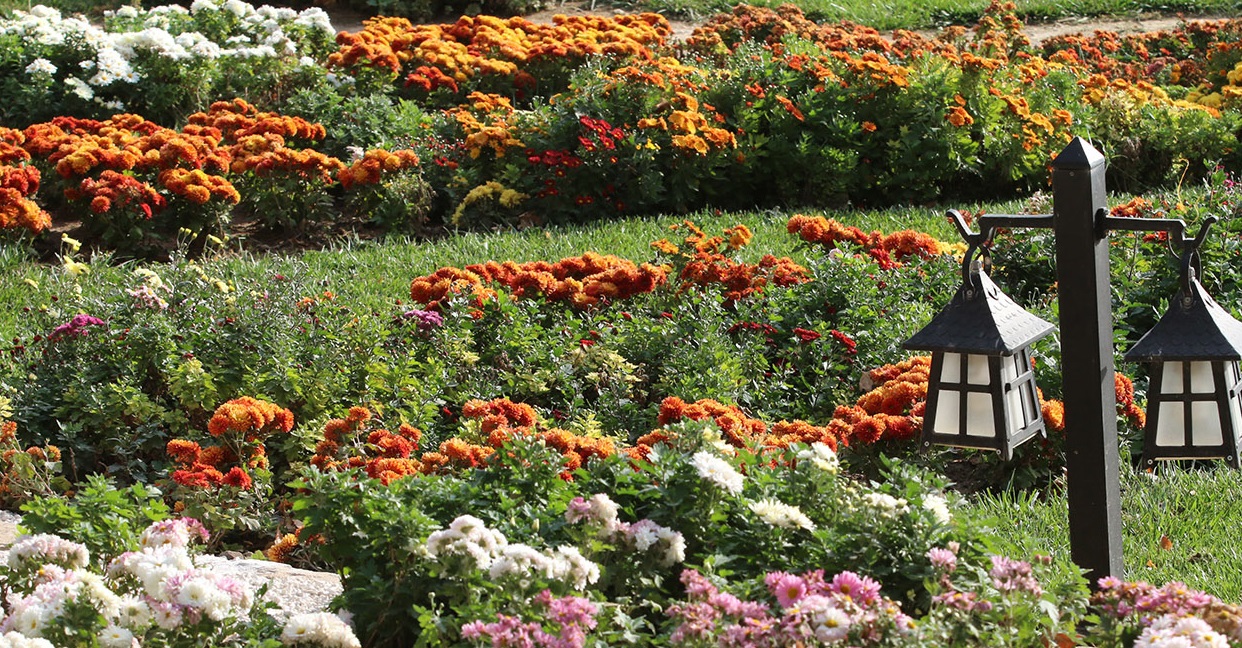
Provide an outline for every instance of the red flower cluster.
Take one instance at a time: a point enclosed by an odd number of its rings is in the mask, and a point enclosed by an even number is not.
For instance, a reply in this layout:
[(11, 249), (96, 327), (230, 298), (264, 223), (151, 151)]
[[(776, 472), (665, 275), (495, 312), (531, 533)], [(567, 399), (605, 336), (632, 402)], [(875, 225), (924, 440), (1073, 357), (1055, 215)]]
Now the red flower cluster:
[(30, 462), (35, 462), (34, 472), (41, 475), (46, 470), (41, 466), (46, 462), (57, 462), (61, 460), (61, 452), (57, 446), (51, 444), (42, 447), (30, 446), (24, 451), (20, 449), (16, 435), (17, 423), (13, 421), (0, 421), (0, 503), (12, 504), (36, 494), (23, 487), (23, 483), (27, 483), (30, 476)]
[(474, 264), (463, 269), (442, 268), (430, 275), (417, 278), (411, 283), (411, 299), (432, 309), (441, 309), (446, 296), (468, 292), (474, 296), (476, 307), (495, 293), (484, 284), (498, 284), (510, 290), (515, 297), (543, 296), (550, 301), (567, 301), (579, 307), (588, 307), (604, 300), (615, 301), (650, 292), (668, 280), (665, 269), (648, 264), (637, 265), (630, 261), (614, 256), (588, 252), (580, 257), (569, 257), (554, 263), (540, 261), (518, 264), (513, 262)]
[[(229, 486), (248, 491), (253, 485), (253, 478), (247, 470), (240, 465), (229, 465), (238, 463), (238, 457), (233, 451), (224, 446), (216, 446), (200, 447), (198, 443), (183, 439), (173, 439), (166, 445), (166, 451), (179, 467), (172, 473), (172, 479), (176, 484), (190, 488), (207, 489)], [(266, 454), (252, 454), (248, 463), (251, 468), (266, 467)]]
[(132, 208), (146, 219), (150, 219), (154, 213), (163, 209), (167, 203), (166, 199), (151, 186), (131, 176), (111, 170), (104, 170), (97, 179), (83, 178), (77, 189), (66, 189), (65, 196), (67, 200), (88, 200), (90, 212), (97, 214), (103, 214), (115, 209), (124, 211)]

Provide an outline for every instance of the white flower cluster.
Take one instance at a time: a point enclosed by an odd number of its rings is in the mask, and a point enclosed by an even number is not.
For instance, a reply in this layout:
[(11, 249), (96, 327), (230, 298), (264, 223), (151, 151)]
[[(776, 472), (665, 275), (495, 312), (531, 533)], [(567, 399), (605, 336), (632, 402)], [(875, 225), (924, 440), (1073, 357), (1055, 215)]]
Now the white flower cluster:
[[(26, 596), (11, 595), (7, 603), (8, 613), (0, 624), (0, 648), (49, 645), (33, 640), (63, 629), (68, 603), (90, 605), (107, 624), (95, 639), (104, 648), (133, 648), (137, 638), (154, 631), (177, 637), (183, 632), (196, 633), (205, 624), (243, 621), (252, 610), (253, 592), (244, 584), (226, 576), (195, 568), (186, 547), (197, 537), (205, 538), (206, 532), (197, 521), (185, 519), (155, 523), (142, 534), (143, 549), (126, 553), (114, 559), (107, 569), (108, 582), (104, 577), (81, 569), (88, 562), (85, 548), (73, 549), (67, 541), (51, 536), (25, 538), (14, 545), (24, 566), (44, 562), (35, 572)], [(318, 645), (358, 647), (358, 642), (346, 625), (328, 627), (322, 636), (333, 638), (332, 642), (321, 640)], [(69, 555), (79, 568), (64, 569), (51, 561)]]
[(465, 567), (483, 570), (489, 569), (494, 559), (507, 544), (507, 539), (498, 531), (488, 529), (481, 519), (469, 515), (463, 515), (453, 520), (448, 529), (434, 532), (427, 538), (424, 548), (428, 556), (437, 560), (451, 556), (466, 557), (470, 563)]
[(338, 616), (325, 612), (297, 614), (289, 619), (280, 638), (281, 643), (285, 645), (309, 644), (325, 648), (360, 648), (361, 644), (349, 626)]
[(588, 586), (597, 582), (600, 576), (600, 567), (582, 555), (576, 547), (568, 546), (559, 546), (554, 550), (539, 551), (527, 545), (518, 543), (505, 546), (488, 570), (489, 577), (495, 580), (513, 579), (521, 588), (528, 588), (536, 577), (563, 582), (576, 590), (583, 591)]
[(909, 512), (909, 506), (905, 499), (894, 497), (885, 493), (869, 492), (862, 496), (863, 503), (873, 514), (882, 519), (894, 519)]
[(46, 631), (59, 628), (58, 618), (65, 612), (67, 604), (72, 601), (88, 601), (105, 616), (116, 615), (119, 610), (120, 599), (104, 583), (101, 577), (95, 574), (73, 569), (66, 570), (49, 563), (39, 570), (35, 588), (25, 597), (10, 597), (8, 604), (8, 614), (0, 625), (0, 632), (16, 632), (31, 638), (42, 637)]
[(835, 451), (827, 445), (819, 442), (814, 442), (807, 448), (802, 450), (796, 455), (799, 460), (808, 462), (816, 468), (827, 473), (836, 474), (839, 470), (839, 460)]
[(1180, 617), (1173, 615), (1166, 615), (1157, 619), (1145, 628), (1134, 644), (1134, 648), (1227, 648), (1230, 644), (1224, 636), (1218, 633), (1203, 619), (1196, 617)]
[(655, 553), (659, 566), (666, 567), (685, 561), (685, 540), (681, 533), (660, 525), (649, 519), (644, 519), (632, 524), (623, 524), (619, 531), (628, 547), (640, 553)]
[(701, 451), (694, 454), (691, 459), (691, 463), (695, 468), (701, 478), (711, 482), (720, 488), (734, 495), (738, 495), (742, 492), (744, 484), (744, 477), (729, 463), (721, 457), (706, 451)]
[(655, 554), (660, 565), (666, 567), (684, 561), (685, 540), (681, 533), (662, 526), (652, 520), (644, 519), (634, 523), (621, 522), (618, 517), (618, 505), (605, 494), (599, 493), (588, 499), (576, 498), (570, 503), (565, 515), (566, 521), (571, 524), (583, 523), (595, 527), (597, 536), (606, 541), (619, 543), (632, 551)]
[(815, 525), (811, 519), (801, 511), (799, 507), (786, 504), (775, 499), (769, 498), (751, 502), (748, 506), (750, 510), (758, 516), (761, 520), (770, 525), (782, 528), (798, 528), (810, 531), (815, 530)]
[(29, 638), (17, 632), (11, 632), (0, 635), (0, 648), (55, 648), (53, 644), (45, 639), (39, 638)]
[(930, 512), (937, 522), (942, 525), (946, 525), (950, 523), (952, 519), (947, 500), (939, 494), (931, 493), (923, 497), (922, 506), (923, 509)]
[(468, 514), (454, 519), (449, 528), (431, 533), (422, 549), (428, 557), (443, 563), (454, 557), (465, 558), (464, 569), (486, 571), (491, 579), (512, 579), (525, 588), (537, 577), (564, 582), (581, 591), (598, 580), (600, 573), (598, 565), (581, 555), (576, 547), (560, 546), (553, 550), (539, 550), (524, 544), (510, 544), (501, 532), (487, 528), (481, 520)]
[(84, 545), (72, 542), (50, 534), (25, 535), (17, 539), (9, 550), (8, 565), (10, 569), (17, 570), (36, 569), (45, 564), (54, 564), (67, 569), (79, 569), (84, 567), (90, 562), (89, 551)]
[[(317, 7), (300, 12), (266, 5), (256, 8), (241, 0), (196, 0), (189, 11), (177, 5), (157, 7), (145, 12), (128, 6), (106, 14), (109, 18), (124, 25), (124, 31), (106, 31), (80, 18), (65, 18), (55, 9), (37, 5), (29, 11), (14, 11), (12, 20), (0, 20), (0, 34), (17, 35), (25, 42), (45, 47), (55, 47), (66, 43), (83, 44), (95, 55), (80, 62), (82, 69), (89, 77), (68, 76), (64, 81), (70, 91), (85, 100), (94, 99), (94, 89), (107, 87), (118, 81), (134, 85), (142, 80), (142, 74), (133, 67), (141, 55), (147, 53), (177, 61), (200, 59), (276, 57), (300, 57), (298, 43), (288, 31), (332, 37), (335, 31), (326, 12)], [(196, 30), (195, 16), (212, 12), (224, 12), (234, 17), (237, 32), (226, 37), (227, 42), (218, 43)], [(45, 58), (39, 57), (26, 66), (27, 75), (56, 75), (58, 68)]]

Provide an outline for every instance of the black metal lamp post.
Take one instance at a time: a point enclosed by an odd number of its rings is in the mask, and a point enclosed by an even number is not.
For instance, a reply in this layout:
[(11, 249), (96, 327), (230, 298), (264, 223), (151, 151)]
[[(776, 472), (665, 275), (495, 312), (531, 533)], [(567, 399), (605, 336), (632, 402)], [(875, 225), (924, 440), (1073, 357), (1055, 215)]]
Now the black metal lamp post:
[(1148, 416), (1144, 436), (1143, 463), (1151, 467), (1158, 460), (1224, 458), (1232, 467), (1239, 467), (1239, 434), (1242, 429), (1242, 378), (1238, 364), (1242, 357), (1242, 323), (1235, 319), (1208, 295), (1198, 280), (1198, 249), (1214, 219), (1209, 219), (1195, 239), (1183, 239), (1181, 287), (1165, 315), (1125, 356), (1126, 360), (1149, 362)]
[[(997, 228), (1052, 228), (1055, 236), (1071, 555), (1093, 585), (1104, 576), (1122, 577), (1123, 570), (1108, 233), (1112, 230), (1165, 231), (1188, 247), (1181, 220), (1110, 217), (1104, 183), (1104, 157), (1082, 138), (1074, 138), (1053, 162), (1053, 215), (983, 215), (977, 219), (978, 233), (970, 232), (960, 214), (949, 212), (969, 247), (963, 267), (963, 284), (949, 306), (907, 343), (907, 347), (934, 351), (924, 424), (924, 441), (961, 446), (996, 449), (1008, 458), (1016, 445), (1042, 431), (1042, 419), (1025, 394), (1034, 394), (1028, 354), (1029, 345), (1049, 332), (1051, 325), (1027, 313), (999, 292), (973, 260), (975, 253), (984, 256)], [(1226, 352), (1210, 341), (1189, 354), (1149, 353), (1140, 358), (1163, 363), (1159, 375), (1180, 376), (1181, 387), (1149, 421), (1148, 439), (1164, 414), (1165, 440), (1181, 431), (1179, 454), (1198, 440), (1220, 441), (1212, 451), (1229, 449), (1236, 462), (1238, 425), (1241, 420), (1238, 360), (1242, 358), (1242, 323), (1220, 317), (1223, 312), (1192, 280), (1178, 299), (1189, 304), (1187, 314), (1216, 322), (1219, 337), (1234, 345)], [(1196, 376), (1212, 375), (1213, 394), (1201, 403), (1195, 394)], [(1205, 408), (1219, 412), (1216, 437), (1210, 425), (1189, 431)], [(1179, 336), (1188, 329), (1171, 325), (1156, 340)], [(1194, 260), (1207, 226), (1183, 257)], [(1207, 330), (1195, 322), (1194, 337)], [(1221, 364), (1205, 370), (1198, 362)]]

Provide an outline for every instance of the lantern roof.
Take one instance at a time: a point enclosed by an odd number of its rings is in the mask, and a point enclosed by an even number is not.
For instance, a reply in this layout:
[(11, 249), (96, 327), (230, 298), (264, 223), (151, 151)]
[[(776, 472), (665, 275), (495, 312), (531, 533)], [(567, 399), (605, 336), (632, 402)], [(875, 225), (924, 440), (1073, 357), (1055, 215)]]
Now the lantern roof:
[(982, 271), (971, 274), (971, 282), (962, 284), (948, 305), (921, 330), (903, 344), (905, 349), (938, 352), (954, 352), (990, 355), (1010, 355), (1049, 334), (1055, 327), (1050, 323), (1028, 312), (1005, 295)]
[(1197, 279), (1191, 277), (1188, 287), (1179, 291), (1165, 314), (1125, 355), (1126, 361), (1186, 361), (1209, 360), (1242, 360), (1242, 324), (1211, 298)]

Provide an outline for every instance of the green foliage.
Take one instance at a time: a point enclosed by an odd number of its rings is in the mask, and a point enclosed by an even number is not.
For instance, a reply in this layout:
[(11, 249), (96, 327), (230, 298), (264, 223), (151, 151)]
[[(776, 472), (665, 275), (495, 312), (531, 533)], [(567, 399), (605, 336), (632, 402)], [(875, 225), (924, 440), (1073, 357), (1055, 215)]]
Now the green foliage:
[(96, 566), (103, 569), (113, 557), (138, 547), (141, 533), (151, 523), (166, 519), (170, 512), (157, 489), (139, 484), (118, 488), (112, 480), (101, 476), (90, 476), (81, 483), (73, 497), (55, 495), (35, 498), (23, 505), (22, 527), (26, 532), (54, 534), (86, 546)]

